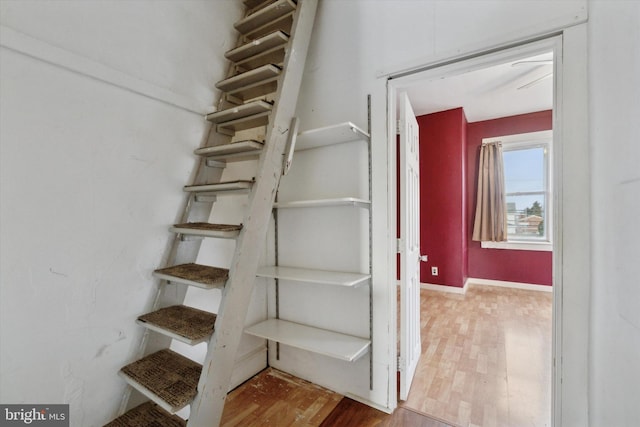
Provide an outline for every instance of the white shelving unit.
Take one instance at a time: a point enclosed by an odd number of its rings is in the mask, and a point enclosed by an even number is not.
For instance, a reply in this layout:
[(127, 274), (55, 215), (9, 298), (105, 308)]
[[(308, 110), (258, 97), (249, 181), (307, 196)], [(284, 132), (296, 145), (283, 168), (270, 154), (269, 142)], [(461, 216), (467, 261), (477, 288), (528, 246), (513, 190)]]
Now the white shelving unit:
[(350, 122), (345, 122), (338, 124), (302, 132), (298, 134), (296, 144), (295, 151), (301, 151), (326, 146), (354, 141), (361, 140), (369, 141), (370, 137), (368, 133)]
[(286, 202), (278, 202), (274, 204), (274, 208), (278, 209), (299, 208), (313, 208), (326, 207), (347, 206), (351, 206), (363, 208), (370, 208), (370, 201), (363, 199), (348, 197), (343, 198), (325, 199), (309, 200), (305, 200)]
[(348, 287), (355, 287), (364, 284), (370, 279), (371, 275), (367, 274), (344, 272), (340, 272), (280, 266), (268, 266), (259, 268), (257, 273), (258, 277), (263, 277), (275, 279), (291, 280), (300, 282), (321, 284)]
[[(262, 322), (245, 329), (246, 333), (292, 347), (353, 363), (371, 350), (371, 327), (368, 337), (359, 337), (280, 319), (279, 314), (279, 279), (321, 286), (344, 288), (344, 292), (365, 285), (369, 285), (369, 316), (371, 321), (371, 258), (368, 273), (321, 270), (278, 265), (278, 237), (276, 231), (276, 265), (259, 268), (257, 277), (275, 279), (276, 297), (275, 317)], [(298, 133), (295, 151), (317, 149), (337, 144), (360, 141), (366, 142), (369, 162), (369, 198), (371, 194), (370, 158), (370, 134), (349, 121), (338, 124)], [(278, 220), (277, 209), (313, 209), (335, 207), (347, 209), (360, 208), (369, 210), (369, 231), (371, 224), (371, 200), (355, 197), (340, 197), (336, 198), (282, 201), (274, 204), (277, 231)], [(369, 232), (369, 248), (371, 241), (371, 236)]]
[(368, 352), (371, 343), (370, 340), (312, 327), (278, 319), (270, 319), (245, 329), (246, 333), (294, 347), (331, 357), (350, 362), (355, 361)]

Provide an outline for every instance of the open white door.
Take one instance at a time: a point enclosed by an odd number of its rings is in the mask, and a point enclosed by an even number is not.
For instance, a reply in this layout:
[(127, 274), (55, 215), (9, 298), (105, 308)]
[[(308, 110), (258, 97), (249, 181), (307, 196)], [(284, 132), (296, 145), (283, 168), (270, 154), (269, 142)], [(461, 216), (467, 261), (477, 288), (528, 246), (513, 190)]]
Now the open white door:
[(407, 94), (403, 92), (399, 94), (398, 101), (399, 106), (400, 158), (400, 194), (399, 198), (400, 208), (400, 278), (401, 282), (400, 289), (400, 352), (398, 362), (398, 367), (400, 374), (400, 399), (406, 401), (421, 353), (420, 320), (420, 204), (419, 145), (418, 124)]

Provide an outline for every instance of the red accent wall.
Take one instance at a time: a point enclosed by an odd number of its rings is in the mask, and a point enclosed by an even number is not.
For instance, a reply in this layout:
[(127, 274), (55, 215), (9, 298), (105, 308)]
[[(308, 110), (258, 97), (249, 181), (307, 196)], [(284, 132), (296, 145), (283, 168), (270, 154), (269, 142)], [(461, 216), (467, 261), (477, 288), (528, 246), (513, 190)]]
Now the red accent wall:
[[(466, 182), (466, 143), (465, 139), (467, 123), (462, 108), (417, 117), (420, 137), (420, 163), (421, 185), (420, 191), (421, 223), (421, 252), (428, 255), (430, 261), (421, 263), (421, 282), (451, 286), (462, 287), (467, 277), (467, 258), (468, 222), (465, 217), (467, 211)], [(439, 270), (438, 276), (432, 276), (431, 266), (437, 266)]]
[(552, 285), (552, 252), (493, 249), (482, 249), (479, 242), (471, 240), (473, 222), (475, 211), (479, 148), (484, 138), (513, 134), (532, 132), (552, 129), (552, 110), (543, 111), (491, 120), (469, 123), (467, 127), (466, 150), (466, 162), (467, 172), (466, 177), (467, 199), (466, 214), (468, 250), (468, 277), (547, 285)]

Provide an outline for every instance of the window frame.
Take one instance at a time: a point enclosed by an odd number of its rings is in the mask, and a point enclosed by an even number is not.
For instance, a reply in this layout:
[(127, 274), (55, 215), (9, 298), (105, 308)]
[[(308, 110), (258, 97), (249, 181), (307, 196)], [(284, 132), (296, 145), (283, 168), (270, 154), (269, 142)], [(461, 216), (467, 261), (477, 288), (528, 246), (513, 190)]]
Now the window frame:
[(544, 220), (545, 226), (545, 230), (547, 234), (546, 239), (515, 239), (504, 242), (481, 241), (481, 248), (540, 251), (552, 251), (553, 247), (553, 201), (551, 196), (553, 185), (553, 175), (552, 171), (553, 159), (553, 130), (540, 131), (516, 134), (487, 138), (483, 138), (482, 144), (494, 142), (502, 142), (503, 152), (530, 148), (543, 147), (547, 149), (543, 165), (546, 183), (544, 191), (545, 197)]

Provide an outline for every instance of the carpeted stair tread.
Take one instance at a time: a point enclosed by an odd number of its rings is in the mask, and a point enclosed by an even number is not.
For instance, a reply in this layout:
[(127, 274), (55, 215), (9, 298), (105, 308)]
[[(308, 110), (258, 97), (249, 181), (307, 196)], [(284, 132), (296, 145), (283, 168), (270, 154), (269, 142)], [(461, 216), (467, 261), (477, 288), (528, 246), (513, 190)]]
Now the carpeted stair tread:
[(244, 140), (242, 141), (214, 146), (203, 147), (195, 150), (194, 153), (205, 157), (214, 157), (225, 158), (225, 156), (238, 156), (244, 154), (256, 154), (264, 147), (264, 142), (253, 140)]
[(228, 269), (221, 268), (191, 263), (187, 263), (155, 270), (153, 275), (172, 281), (208, 288), (220, 287), (224, 285), (228, 277)]
[(183, 408), (193, 400), (197, 393), (197, 387), (202, 369), (201, 365), (183, 356), (168, 349), (163, 349), (122, 368), (121, 372), (127, 377), (167, 404), (174, 412)]
[(105, 427), (186, 427), (186, 421), (176, 415), (172, 415), (165, 411), (157, 405), (151, 402), (146, 402), (132, 409), (104, 426)]
[(201, 342), (206, 338), (210, 336), (213, 331), (216, 315), (205, 311), (182, 305), (177, 305), (160, 309), (156, 311), (138, 317), (139, 321), (146, 324), (150, 324), (185, 338), (189, 341), (194, 342)]
[(174, 228), (180, 228), (196, 230), (217, 231), (238, 231), (242, 229), (242, 225), (228, 224), (216, 224), (201, 222), (194, 222), (190, 223), (175, 224)]
[(241, 229), (242, 229), (242, 225), (226, 224), (214, 224), (203, 222), (194, 222), (192, 223), (175, 224), (169, 229), (173, 232), (181, 234), (202, 237), (225, 238), (234, 238), (238, 236)]
[(212, 192), (214, 193), (219, 192), (236, 191), (247, 190), (251, 188), (254, 182), (255, 181), (249, 180), (237, 180), (235, 181), (228, 181), (215, 183), (203, 184), (188, 185), (184, 187), (184, 190), (188, 192), (204, 192), (202, 193)]

